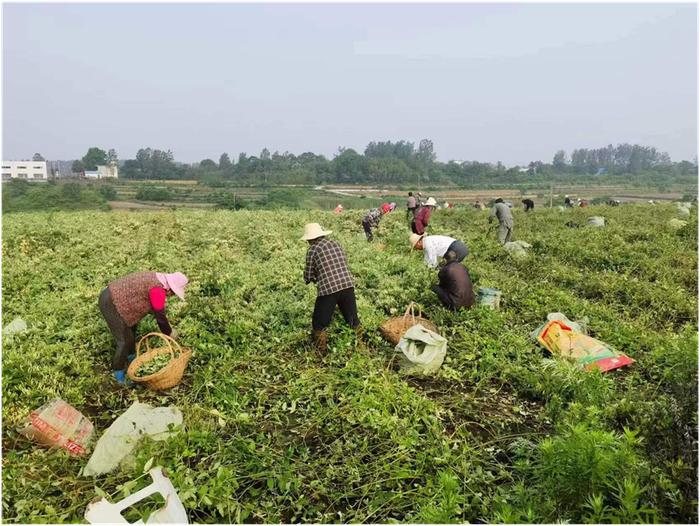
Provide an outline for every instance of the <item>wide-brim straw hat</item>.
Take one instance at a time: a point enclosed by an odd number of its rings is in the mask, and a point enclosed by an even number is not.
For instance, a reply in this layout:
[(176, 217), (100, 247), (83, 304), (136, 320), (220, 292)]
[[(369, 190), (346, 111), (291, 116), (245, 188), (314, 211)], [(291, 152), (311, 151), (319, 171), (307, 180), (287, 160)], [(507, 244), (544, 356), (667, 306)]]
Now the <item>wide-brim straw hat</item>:
[(426, 203), (426, 206), (437, 206), (437, 203), (433, 197), (429, 197)]
[(332, 233), (332, 231), (326, 231), (317, 223), (310, 223), (305, 225), (304, 229), (304, 233), (300, 240), (312, 240), (321, 237), (326, 236)]
[(425, 236), (413, 233), (409, 236), (409, 242), (411, 246), (411, 250), (413, 250), (418, 241), (419, 241)]

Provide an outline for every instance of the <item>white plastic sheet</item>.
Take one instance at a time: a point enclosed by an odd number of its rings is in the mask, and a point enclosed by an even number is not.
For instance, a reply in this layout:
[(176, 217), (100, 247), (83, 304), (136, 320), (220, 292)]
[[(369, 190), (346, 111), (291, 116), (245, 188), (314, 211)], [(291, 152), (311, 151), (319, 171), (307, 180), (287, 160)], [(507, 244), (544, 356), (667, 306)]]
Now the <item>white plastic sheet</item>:
[(94, 452), (84, 469), (83, 474), (87, 476), (107, 473), (115, 469), (133, 450), (142, 437), (147, 436), (154, 440), (165, 440), (174, 434), (169, 431), (169, 426), (180, 426), (183, 420), (181, 411), (176, 407), (154, 407), (134, 401), (127, 411), (117, 418), (97, 442)]
[(524, 258), (528, 256), (528, 250), (533, 246), (525, 241), (518, 241), (508, 242), (503, 245), (504, 249), (512, 256), (516, 258)]

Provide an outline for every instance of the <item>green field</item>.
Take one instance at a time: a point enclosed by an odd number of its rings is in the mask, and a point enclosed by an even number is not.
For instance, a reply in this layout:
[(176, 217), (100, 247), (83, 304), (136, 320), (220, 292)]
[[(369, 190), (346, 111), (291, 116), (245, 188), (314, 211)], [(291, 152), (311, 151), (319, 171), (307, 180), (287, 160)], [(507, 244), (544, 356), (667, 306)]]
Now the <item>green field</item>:
[[(529, 259), (513, 260), (497, 244), (483, 212), (472, 209), (436, 210), (431, 231), (463, 239), (471, 251), (465, 262), (476, 285), (503, 291), (501, 311), (475, 309), (452, 313), (441, 308), (429, 288), (437, 277), (407, 245), (408, 229), (401, 210), (384, 217), (376, 242), (366, 243), (360, 224), (361, 210), (338, 215), (322, 211), (213, 211), (13, 213), (3, 215), (3, 325), (20, 315), (29, 323), (29, 331), (3, 343), (3, 509), (4, 522), (80, 522), (97, 489), (118, 499), (148, 482), (141, 474), (146, 463), (166, 467), (192, 522), (423, 522), (594, 523), (697, 522), (697, 374), (698, 240), (696, 207), (687, 226), (675, 231), (666, 224), (678, 214), (674, 205), (631, 205), (568, 210), (540, 209), (529, 215), (515, 210), (515, 236), (534, 245)], [(165, 395), (119, 387), (109, 375), (113, 341), (97, 308), (97, 295), (110, 280), (136, 270), (183, 271), (191, 280), (186, 302), (169, 301), (168, 316), (194, 354), (182, 384)], [(90, 417), (99, 434), (136, 399), (158, 405), (176, 404), (184, 412), (184, 430), (166, 442), (143, 442), (132, 465), (97, 479), (80, 476), (85, 460), (35, 445), (16, 432), (30, 411), (58, 395)], [(356, 282), (360, 318), (369, 335), (360, 343), (338, 315), (329, 333), (330, 355), (323, 362), (307, 346), (315, 289), (302, 281), (306, 244), (297, 240), (308, 221), (319, 221), (345, 247)], [(418, 301), (448, 339), (448, 357), (436, 377), (407, 378), (396, 371), (393, 349), (376, 330), (387, 317), (401, 313), (410, 300)], [(574, 319), (589, 317), (591, 334), (636, 359), (635, 365), (609, 373), (585, 372), (544, 352), (527, 335), (556, 310)], [(593, 214), (607, 217), (606, 228), (574, 228)], [(141, 335), (157, 327), (151, 319), (140, 324)]]

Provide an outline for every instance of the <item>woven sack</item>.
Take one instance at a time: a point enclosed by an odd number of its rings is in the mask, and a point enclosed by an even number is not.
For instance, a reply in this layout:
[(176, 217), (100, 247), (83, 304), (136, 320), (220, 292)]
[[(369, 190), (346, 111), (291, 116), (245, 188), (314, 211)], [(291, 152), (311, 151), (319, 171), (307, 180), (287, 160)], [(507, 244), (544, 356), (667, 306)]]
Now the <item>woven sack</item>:
[[(407, 308), (403, 316), (389, 319), (380, 326), (380, 331), (387, 340), (394, 345), (397, 345), (405, 332), (411, 327), (417, 324), (421, 325), (427, 329), (438, 333), (437, 325), (422, 317), (420, 308), (412, 301)], [(418, 310), (418, 316), (414, 315), (416, 307)]]
[[(136, 349), (136, 357), (129, 366), (127, 372), (129, 378), (134, 382), (145, 383), (151, 390), (161, 390), (170, 388), (180, 383), (188, 362), (192, 355), (192, 351), (183, 347), (171, 337), (160, 333), (148, 333), (138, 343)], [(163, 354), (169, 354), (172, 360), (158, 371), (150, 375), (140, 377), (135, 375), (142, 364), (147, 363), (156, 357)], [(149, 341), (149, 337), (159, 337), (164, 345), (151, 349)], [(141, 353), (141, 346), (145, 342), (146, 351)]]

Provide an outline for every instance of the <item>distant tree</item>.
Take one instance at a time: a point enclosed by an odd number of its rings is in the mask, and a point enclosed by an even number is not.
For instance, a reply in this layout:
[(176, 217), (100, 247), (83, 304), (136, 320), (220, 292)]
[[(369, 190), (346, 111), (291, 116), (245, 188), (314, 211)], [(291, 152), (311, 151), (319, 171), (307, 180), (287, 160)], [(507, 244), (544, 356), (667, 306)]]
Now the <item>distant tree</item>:
[(45, 158), (39, 153), (35, 153), (32, 158), (33, 161), (45, 161)]
[(84, 165), (86, 170), (96, 170), (98, 165), (107, 165), (107, 153), (103, 150), (97, 147), (91, 147), (82, 159)]
[(552, 163), (555, 169), (560, 170), (565, 169), (568, 163), (567, 160), (567, 153), (563, 150), (558, 150), (555, 154)]
[(84, 163), (80, 160), (74, 160), (72, 164), (71, 169), (72, 173), (80, 173), (84, 172), (85, 168)]
[(117, 164), (118, 160), (118, 158), (117, 153), (115, 149), (109, 149), (107, 153), (106, 160), (108, 165), (113, 164)]
[(219, 169), (224, 170), (229, 170), (232, 166), (232, 164), (228, 154), (226, 153), (222, 153), (219, 160)]
[(428, 139), (422, 139), (419, 144), (418, 153), (418, 157), (425, 163), (429, 165), (435, 161), (436, 157), (434, 150), (433, 142)]
[(267, 148), (263, 148), (262, 152), (261, 150), (260, 159), (263, 161), (267, 161), (271, 160), (271, 157), (270, 152)]
[(201, 169), (214, 170), (218, 168), (217, 164), (211, 159), (205, 159), (201, 161), (199, 165)]

